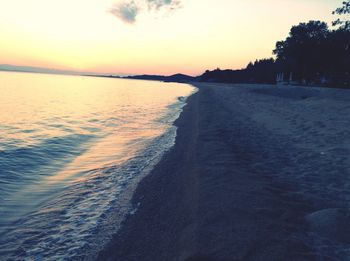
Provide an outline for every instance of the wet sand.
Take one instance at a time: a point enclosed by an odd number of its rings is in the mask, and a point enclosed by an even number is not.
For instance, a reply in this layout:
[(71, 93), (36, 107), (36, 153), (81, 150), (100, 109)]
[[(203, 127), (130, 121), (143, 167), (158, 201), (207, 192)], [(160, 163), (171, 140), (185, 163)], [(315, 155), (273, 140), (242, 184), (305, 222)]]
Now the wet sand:
[(195, 84), (199, 89), (198, 93), (190, 97), (184, 111), (176, 122), (178, 133), (175, 145), (149, 175), (139, 185), (133, 199), (133, 204), (138, 207), (136, 214), (129, 216), (120, 231), (100, 254), (98, 260), (181, 260), (209, 260), (213, 261), (236, 260), (350, 260), (350, 214), (349, 210), (350, 190), (350, 90), (279, 86)]

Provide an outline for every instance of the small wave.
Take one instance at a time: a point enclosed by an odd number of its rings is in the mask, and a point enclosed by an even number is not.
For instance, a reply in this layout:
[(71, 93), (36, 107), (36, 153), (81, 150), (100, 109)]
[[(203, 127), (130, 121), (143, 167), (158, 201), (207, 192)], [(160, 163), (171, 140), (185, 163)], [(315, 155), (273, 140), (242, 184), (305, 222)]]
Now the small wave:
[(0, 189), (0, 199), (4, 200), (2, 193), (11, 187), (12, 190), (20, 190), (22, 185), (40, 180), (43, 176), (53, 174), (73, 158), (87, 150), (88, 144), (97, 137), (90, 135), (81, 135), (76, 134), (62, 137), (56, 137), (44, 140), (38, 144), (25, 147), (14, 148), (1, 151), (0, 164), (1, 171), (0, 174), (0, 178), (1, 182), (8, 183), (9, 187), (3, 186)]
[(0, 256), (11, 253), (10, 257), (16, 259), (35, 258), (40, 257), (46, 260), (58, 260), (68, 258), (82, 258), (86, 259), (93, 256), (109, 241), (119, 228), (126, 215), (133, 211), (130, 201), (133, 193), (138, 183), (152, 168), (160, 159), (164, 152), (174, 145), (176, 131), (176, 127), (170, 127), (166, 133), (149, 142), (145, 150), (141, 151), (131, 159), (124, 164), (98, 169), (88, 173), (89, 178), (82, 182), (75, 182), (65, 189), (63, 193), (58, 194), (38, 211), (33, 212), (11, 225), (17, 229), (6, 233), (6, 241), (0, 241), (1, 248), (7, 251), (0, 250)]

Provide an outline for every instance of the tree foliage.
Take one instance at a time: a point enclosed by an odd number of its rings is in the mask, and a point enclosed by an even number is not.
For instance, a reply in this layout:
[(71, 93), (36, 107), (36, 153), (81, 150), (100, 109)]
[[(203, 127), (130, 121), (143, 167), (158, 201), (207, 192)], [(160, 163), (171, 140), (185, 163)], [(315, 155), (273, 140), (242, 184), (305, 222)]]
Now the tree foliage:
[(270, 58), (266, 59), (256, 60), (253, 64), (251, 61), (245, 69), (237, 70), (222, 70), (218, 68), (212, 71), (207, 70), (203, 75), (199, 76), (197, 80), (207, 82), (213, 82), (236, 83), (256, 83), (271, 84), (275, 83), (276, 68), (274, 58)]
[(350, 30), (350, 23), (349, 19), (350, 9), (350, 0), (346, 0), (348, 1), (343, 1), (342, 6), (338, 8), (334, 11), (333, 12), (334, 15), (346, 16), (346, 15), (348, 16), (346, 20), (346, 17), (344, 21), (339, 18), (333, 22), (333, 26), (340, 26), (340, 29), (349, 30)]
[(277, 63), (279, 66), (279, 70), (286, 72), (293, 72), (297, 81), (309, 83), (320, 81), (320, 77), (325, 77), (334, 84), (349, 85), (350, 55), (349, 45), (350, 41), (350, 31), (340, 28), (337, 30), (330, 30), (325, 22), (318, 21), (311, 21), (307, 23), (301, 23), (297, 26), (293, 26), (288, 37), (283, 41), (276, 42), (276, 47), (273, 52), (277, 58)]
[[(237, 70), (223, 70), (217, 69), (213, 71), (206, 71), (203, 75), (199, 77), (199, 81), (208, 81), (238, 83), (275, 83), (277, 73), (284, 73), (285, 76), (293, 72), (293, 82), (297, 82), (303, 84), (323, 84), (350, 88), (350, 25), (349, 20), (339, 19), (332, 24), (339, 26), (335, 29), (330, 29), (326, 23), (321, 21), (310, 21), (307, 23), (301, 23), (292, 27), (287, 38), (277, 42), (273, 52), (276, 56), (276, 60), (272, 59), (264, 59), (249, 63), (245, 69)], [(332, 13), (343, 16), (350, 14), (350, 0), (342, 2), (344, 4)]]

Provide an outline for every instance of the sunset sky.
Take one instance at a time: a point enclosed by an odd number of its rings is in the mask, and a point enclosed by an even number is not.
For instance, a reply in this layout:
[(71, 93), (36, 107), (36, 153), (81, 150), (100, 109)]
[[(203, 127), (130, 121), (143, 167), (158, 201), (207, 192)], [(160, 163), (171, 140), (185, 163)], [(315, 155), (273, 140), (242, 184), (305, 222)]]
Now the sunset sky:
[(204, 70), (218, 67), (238, 69), (246, 66), (249, 61), (272, 56), (271, 52), (277, 40), (281, 40), (286, 37), (291, 26), (309, 20), (323, 20), (329, 22), (335, 19), (330, 13), (341, 4), (341, 0), (174, 0), (13, 0), (0, 0), (0, 64), (9, 64), (89, 71), (105, 73), (140, 74), (171, 74), (179, 72), (194, 75), (201, 74)]

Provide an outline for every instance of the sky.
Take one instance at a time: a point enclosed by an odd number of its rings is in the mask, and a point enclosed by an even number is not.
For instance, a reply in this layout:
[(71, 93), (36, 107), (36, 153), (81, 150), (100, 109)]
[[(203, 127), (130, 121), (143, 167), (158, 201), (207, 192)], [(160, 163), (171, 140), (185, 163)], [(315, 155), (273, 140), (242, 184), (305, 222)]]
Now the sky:
[(332, 11), (341, 5), (342, 0), (0, 0), (0, 64), (45, 67), (58, 69), (120, 74), (159, 74), (168, 75), (176, 73), (184, 73), (197, 76), (208, 69), (240, 69), (256, 59), (271, 57), (276, 41), (285, 39), (292, 25), (311, 20), (322, 20), (330, 23), (334, 18)]

